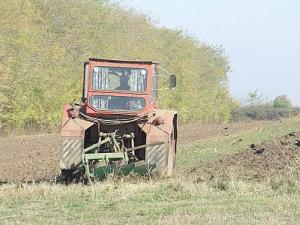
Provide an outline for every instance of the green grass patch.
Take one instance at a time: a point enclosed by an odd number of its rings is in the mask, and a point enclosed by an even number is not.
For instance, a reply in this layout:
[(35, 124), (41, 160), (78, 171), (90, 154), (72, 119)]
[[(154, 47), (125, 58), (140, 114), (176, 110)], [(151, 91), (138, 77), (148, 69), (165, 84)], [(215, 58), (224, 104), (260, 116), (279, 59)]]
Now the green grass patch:
[(268, 126), (263, 128), (252, 129), (247, 131), (242, 131), (238, 133), (227, 136), (219, 137), (208, 139), (201, 140), (188, 146), (182, 147), (178, 152), (176, 162), (176, 166), (177, 172), (194, 167), (198, 165), (200, 166), (208, 162), (214, 161), (222, 158), (227, 155), (236, 153), (244, 150), (249, 147), (253, 143), (257, 144), (273, 138), (282, 136), (292, 132), (300, 130), (300, 118), (294, 118), (292, 119), (288, 119)]

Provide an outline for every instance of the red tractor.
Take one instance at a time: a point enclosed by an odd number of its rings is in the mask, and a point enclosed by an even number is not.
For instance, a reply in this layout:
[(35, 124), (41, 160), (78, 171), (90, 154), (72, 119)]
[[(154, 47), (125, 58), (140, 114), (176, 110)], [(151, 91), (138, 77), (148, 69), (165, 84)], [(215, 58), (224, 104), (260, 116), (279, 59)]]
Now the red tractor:
[[(82, 104), (72, 104), (65, 106), (63, 115), (61, 132), (62, 142), (60, 154), (60, 166), (63, 178), (68, 179), (77, 176), (84, 177), (88, 182), (103, 178), (110, 173), (125, 175), (132, 173), (143, 173), (157, 172), (171, 177), (174, 171), (177, 137), (177, 111), (158, 109), (157, 95), (158, 85), (158, 63), (147, 61), (131, 61), (90, 58), (88, 62), (84, 62)], [(169, 88), (176, 88), (176, 75), (169, 75)]]

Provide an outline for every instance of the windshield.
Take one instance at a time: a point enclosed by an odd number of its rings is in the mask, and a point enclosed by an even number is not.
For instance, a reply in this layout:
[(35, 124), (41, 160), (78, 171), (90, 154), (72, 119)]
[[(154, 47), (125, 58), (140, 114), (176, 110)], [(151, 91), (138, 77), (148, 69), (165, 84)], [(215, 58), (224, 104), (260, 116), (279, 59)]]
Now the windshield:
[(92, 77), (92, 89), (97, 90), (106, 90), (110, 91), (114, 90), (121, 91), (126, 91), (143, 92), (146, 90), (147, 78), (147, 70), (139, 68), (131, 68), (109, 67), (94, 67)]
[(146, 103), (145, 99), (140, 97), (136, 97), (118, 96), (105, 96), (98, 95), (94, 96), (91, 96), (90, 102), (93, 107), (98, 110), (102, 110), (123, 111), (134, 111), (143, 109), (145, 107)]

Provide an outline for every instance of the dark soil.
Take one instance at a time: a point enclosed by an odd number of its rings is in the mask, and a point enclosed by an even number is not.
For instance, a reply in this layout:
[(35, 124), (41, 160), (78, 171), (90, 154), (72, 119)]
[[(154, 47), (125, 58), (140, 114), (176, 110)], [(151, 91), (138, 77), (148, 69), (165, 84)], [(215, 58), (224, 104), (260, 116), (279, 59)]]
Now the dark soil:
[(0, 138), (0, 183), (13, 182), (22, 182), (31, 181), (48, 180), (52, 177), (59, 175), (59, 160), (58, 156), (60, 143), (59, 140), (60, 140), (59, 135), (40, 135), (38, 136), (29, 136), (5, 138)]
[(189, 172), (193, 174), (197, 174), (197, 181), (203, 181), (208, 179), (223, 178), (225, 177), (230, 178), (234, 177), (240, 180), (264, 180), (279, 177), (283, 177), (287, 178), (296, 176), (299, 177), (300, 171), (300, 132), (294, 132), (296, 133), (291, 133), (283, 137), (270, 140), (257, 145), (253, 143), (249, 147), (248, 149), (236, 154), (228, 156), (220, 160), (198, 168), (193, 169)]
[[(57, 176), (60, 172), (59, 167), (59, 159), (60, 139), (60, 135), (48, 135), (22, 136), (18, 137), (0, 138), (0, 183), (13, 182), (19, 182), (48, 180), (53, 177)], [(179, 145), (183, 145), (190, 144), (197, 140), (202, 139), (222, 136), (238, 132), (242, 130), (258, 129), (274, 122), (255, 122), (253, 123), (219, 124), (207, 124), (205, 125), (198, 123), (187, 124), (179, 126)], [(249, 153), (243, 156), (233, 156), (236, 157), (243, 157), (245, 164), (248, 168), (256, 166), (251, 166), (251, 160), (255, 160), (258, 157), (264, 157), (268, 154), (268, 150), (262, 154), (252, 155), (253, 151), (249, 149)], [(234, 158), (223, 164), (219, 162), (220, 166), (230, 165), (230, 162), (234, 163)], [(263, 160), (260, 164), (260, 167), (264, 167)], [(212, 171), (216, 171), (213, 168)]]

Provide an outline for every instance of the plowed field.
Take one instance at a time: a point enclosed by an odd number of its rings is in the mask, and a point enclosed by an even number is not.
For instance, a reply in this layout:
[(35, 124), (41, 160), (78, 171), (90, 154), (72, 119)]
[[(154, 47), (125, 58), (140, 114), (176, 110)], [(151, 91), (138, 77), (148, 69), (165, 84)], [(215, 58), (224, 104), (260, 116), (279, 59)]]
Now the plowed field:
[(38, 136), (28, 136), (5, 138), (0, 138), (0, 183), (11, 182), (15, 182), (32, 181), (44, 179), (49, 179), (52, 175), (52, 177), (58, 175), (59, 171), (58, 157), (59, 147), (59, 135), (40, 135)]
[[(59, 175), (59, 159), (58, 157), (60, 145), (60, 135), (36, 135), (34, 136), (25, 136), (4, 138), (0, 138), (0, 183), (48, 180), (52, 177)], [(281, 164), (287, 162), (294, 157), (299, 157), (299, 146), (295, 145), (296, 137), (298, 138), (298, 133), (283, 140), (288, 143), (284, 146), (279, 139), (276, 143), (280, 145), (280, 150), (275, 144), (263, 145), (256, 148), (265, 148), (264, 152), (260, 154), (254, 154), (255, 149), (250, 150), (220, 162), (214, 167), (208, 169), (207, 174), (212, 174), (217, 173), (217, 168), (228, 167), (237, 163), (237, 161), (245, 167), (252, 171), (249, 176), (265, 176), (271, 173), (263, 171), (272, 169), (279, 170), (283, 165)], [(179, 144), (180, 146), (192, 143), (197, 140), (221, 136), (226, 136), (244, 130), (258, 129), (278, 122), (262, 122), (258, 123), (224, 124), (222, 125), (218, 124), (204, 125), (197, 123), (189, 124), (180, 126), (179, 137)]]
[(197, 174), (198, 181), (226, 177), (235, 178), (238, 180), (254, 180), (258, 181), (265, 180), (270, 180), (278, 177), (292, 179), (296, 176), (300, 178), (300, 132), (292, 132), (282, 137), (276, 138), (272, 138), (269, 140), (259, 144), (252, 144), (247, 148), (238, 153), (225, 157), (221, 160), (215, 161), (199, 168), (195, 167), (190, 172), (193, 174)]

